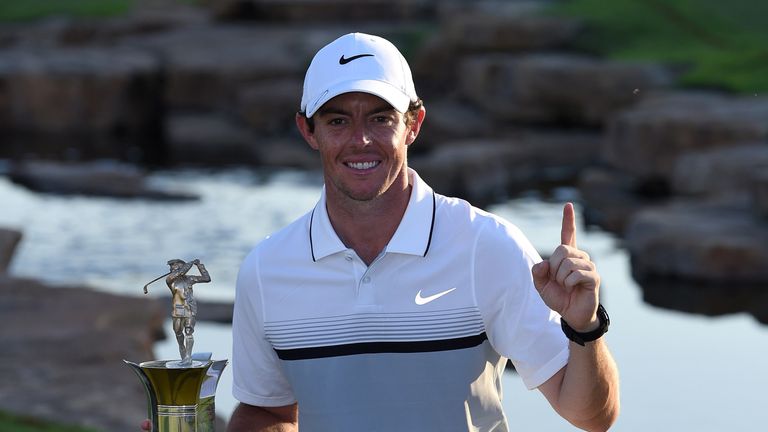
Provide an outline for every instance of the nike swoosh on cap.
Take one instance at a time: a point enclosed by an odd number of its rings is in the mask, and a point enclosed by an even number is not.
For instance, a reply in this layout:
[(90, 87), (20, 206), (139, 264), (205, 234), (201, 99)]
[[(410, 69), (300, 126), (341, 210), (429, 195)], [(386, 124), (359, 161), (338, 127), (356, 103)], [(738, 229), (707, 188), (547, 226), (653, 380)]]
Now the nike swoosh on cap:
[(346, 59), (343, 53), (339, 60), (339, 64), (343, 65), (360, 58), (370, 56), (375, 56), (372, 54), (361, 54), (352, 56)]
[(456, 287), (440, 292), (436, 294), (425, 297), (422, 297), (422, 292), (420, 289), (417, 293), (414, 301), (418, 305), (422, 305), (426, 304), (443, 296), (455, 290)]

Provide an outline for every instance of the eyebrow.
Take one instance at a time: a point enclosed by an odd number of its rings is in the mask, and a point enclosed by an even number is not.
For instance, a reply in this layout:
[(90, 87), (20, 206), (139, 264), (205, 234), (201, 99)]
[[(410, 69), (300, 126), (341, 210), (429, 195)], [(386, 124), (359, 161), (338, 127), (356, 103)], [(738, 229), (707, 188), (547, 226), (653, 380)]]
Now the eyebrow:
[[(339, 107), (329, 106), (330, 107), (325, 107), (318, 110), (317, 114), (321, 115), (332, 114), (345, 115), (349, 115), (349, 112)], [(378, 106), (366, 113), (366, 115), (370, 115), (383, 112), (396, 111), (394, 107), (386, 103), (381, 104), (383, 105)]]

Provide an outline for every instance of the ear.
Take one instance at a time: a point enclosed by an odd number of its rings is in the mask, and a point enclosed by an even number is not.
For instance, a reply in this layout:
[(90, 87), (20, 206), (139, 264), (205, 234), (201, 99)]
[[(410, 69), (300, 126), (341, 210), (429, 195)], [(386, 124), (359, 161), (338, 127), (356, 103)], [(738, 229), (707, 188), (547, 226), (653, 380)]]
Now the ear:
[(416, 117), (415, 121), (409, 126), (408, 136), (406, 141), (406, 145), (410, 145), (414, 142), (418, 135), (422, 124), (425, 119), (426, 113), (426, 109), (422, 106), (419, 110)]
[(295, 116), (295, 121), (298, 129), (301, 134), (310, 147), (314, 149), (314, 150), (318, 150), (318, 146), (316, 141), (314, 137), (314, 132), (310, 131), (310, 127), (305, 116), (297, 112)]

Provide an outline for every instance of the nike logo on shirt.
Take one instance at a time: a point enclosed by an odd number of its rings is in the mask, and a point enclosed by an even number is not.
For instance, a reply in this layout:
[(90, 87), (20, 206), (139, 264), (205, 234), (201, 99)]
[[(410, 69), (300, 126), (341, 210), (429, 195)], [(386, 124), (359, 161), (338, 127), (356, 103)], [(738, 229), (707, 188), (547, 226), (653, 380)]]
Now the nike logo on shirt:
[(339, 64), (343, 65), (362, 57), (373, 56), (373, 54), (358, 54), (360, 55), (355, 55), (351, 57), (347, 58), (346, 58), (342, 55), (339, 60)]
[(425, 297), (422, 297), (422, 293), (420, 289), (416, 295), (415, 300), (416, 305), (423, 305), (435, 300), (455, 290), (456, 287), (440, 292), (436, 294)]

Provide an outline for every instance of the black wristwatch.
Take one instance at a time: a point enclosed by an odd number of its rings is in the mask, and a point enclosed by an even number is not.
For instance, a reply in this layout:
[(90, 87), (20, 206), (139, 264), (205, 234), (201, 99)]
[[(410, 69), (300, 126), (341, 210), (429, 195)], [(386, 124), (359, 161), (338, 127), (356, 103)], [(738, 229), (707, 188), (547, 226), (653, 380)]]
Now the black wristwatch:
[(599, 327), (592, 331), (584, 333), (578, 332), (571, 328), (565, 320), (561, 318), (561, 327), (566, 336), (572, 341), (582, 346), (587, 342), (595, 341), (604, 335), (608, 330), (610, 323), (609, 317), (604, 307), (600, 304), (599, 304), (596, 312), (599, 323)]

